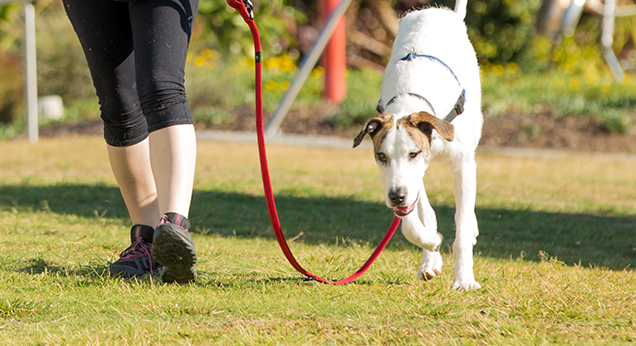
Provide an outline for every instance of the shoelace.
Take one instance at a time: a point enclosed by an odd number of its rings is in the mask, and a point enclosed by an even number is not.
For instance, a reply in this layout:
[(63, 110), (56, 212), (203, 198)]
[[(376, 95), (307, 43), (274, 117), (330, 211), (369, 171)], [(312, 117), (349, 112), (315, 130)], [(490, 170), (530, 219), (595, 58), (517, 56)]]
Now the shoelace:
[(120, 254), (120, 258), (125, 259), (138, 259), (147, 256), (150, 270), (151, 274), (153, 271), (151, 254), (152, 244), (144, 241), (140, 236), (134, 243)]

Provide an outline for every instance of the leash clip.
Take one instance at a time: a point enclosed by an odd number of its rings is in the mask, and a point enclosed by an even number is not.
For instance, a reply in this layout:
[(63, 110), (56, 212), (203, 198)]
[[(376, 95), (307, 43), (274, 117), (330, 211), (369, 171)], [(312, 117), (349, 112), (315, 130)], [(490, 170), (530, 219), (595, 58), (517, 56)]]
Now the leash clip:
[(243, 3), (245, 7), (248, 12), (249, 16), (249, 18), (253, 20), (254, 18), (254, 7), (253, 3), (249, 0), (243, 0)]
[(253, 3), (249, 0), (225, 0), (229, 5), (238, 11), (245, 21), (247, 22), (254, 19), (254, 7)]
[(310, 277), (307, 277), (303, 279), (303, 282), (306, 282), (317, 281), (318, 277), (319, 276), (314, 276)]

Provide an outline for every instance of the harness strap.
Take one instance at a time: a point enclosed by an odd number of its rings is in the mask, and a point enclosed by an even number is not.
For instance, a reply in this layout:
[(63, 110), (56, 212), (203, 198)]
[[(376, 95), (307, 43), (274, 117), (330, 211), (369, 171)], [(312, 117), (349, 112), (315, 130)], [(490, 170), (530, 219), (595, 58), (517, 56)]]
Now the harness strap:
[(456, 117), (464, 112), (465, 96), (465, 90), (462, 90), (462, 92), (459, 97), (453, 108), (449, 114), (443, 119), (449, 122), (452, 122)]
[(403, 94), (400, 94), (396, 95), (389, 100), (386, 105), (386, 106), (382, 107), (379, 102), (376, 109), (378, 113), (382, 113), (386, 107), (387, 107), (393, 103), (401, 96), (405, 95), (409, 95), (418, 98), (427, 103), (429, 107), (433, 110), (433, 113), (435, 113), (434, 108), (430, 102), (424, 97), (418, 94), (412, 93), (407, 93)]
[(450, 71), (457, 83), (461, 85), (460, 81), (450, 67), (440, 59), (434, 56), (430, 55), (420, 54), (416, 54), (414, 48), (413, 48), (411, 52), (404, 57), (399, 60), (400, 61), (411, 61), (415, 59), (416, 58), (426, 58), (437, 62), (445, 67)]
[[(412, 51), (404, 57), (398, 60), (401, 61), (411, 61), (417, 58), (425, 58), (436, 62), (447, 68), (462, 90), (453, 108), (443, 119), (449, 122), (455, 119), (458, 115), (462, 114), (464, 110), (464, 106), (466, 99), (466, 90), (462, 87), (458, 78), (450, 67), (440, 59), (431, 55), (417, 54), (413, 48)], [(393, 96), (383, 107), (382, 100), (379, 101), (376, 109), (379, 113), (383, 113), (387, 107), (396, 101), (400, 96), (408, 95), (419, 98), (427, 103), (435, 115), (435, 111), (432, 105), (424, 96), (414, 93), (408, 92), (410, 93), (403, 93)]]

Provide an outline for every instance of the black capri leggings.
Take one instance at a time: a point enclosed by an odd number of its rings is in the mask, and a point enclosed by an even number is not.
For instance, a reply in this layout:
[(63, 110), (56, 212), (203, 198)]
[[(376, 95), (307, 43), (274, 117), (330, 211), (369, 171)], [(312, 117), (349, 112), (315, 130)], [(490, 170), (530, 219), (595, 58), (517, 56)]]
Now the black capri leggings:
[(63, 0), (67, 14), (77, 34), (85, 54), (99, 101), (102, 118), (104, 122), (104, 138), (109, 145), (120, 147), (133, 145), (142, 141), (153, 131), (179, 124), (193, 124), (187, 104), (184, 85), (185, 63), (192, 28), (199, 0), (143, 0), (129, 3), (110, 0)]

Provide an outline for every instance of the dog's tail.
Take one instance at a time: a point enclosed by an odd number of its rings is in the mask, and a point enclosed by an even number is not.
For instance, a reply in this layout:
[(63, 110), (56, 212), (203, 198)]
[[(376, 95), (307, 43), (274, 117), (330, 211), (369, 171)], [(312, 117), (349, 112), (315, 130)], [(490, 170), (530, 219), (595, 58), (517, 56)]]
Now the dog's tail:
[(456, 0), (455, 3), (455, 7), (454, 11), (463, 19), (465, 19), (466, 14), (467, 4), (468, 0)]

